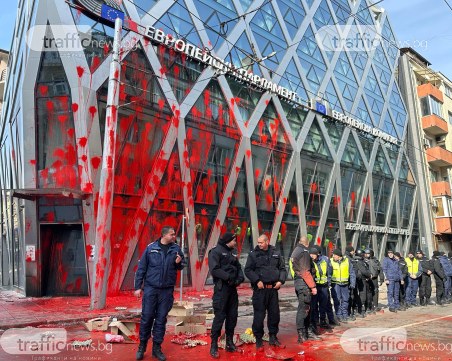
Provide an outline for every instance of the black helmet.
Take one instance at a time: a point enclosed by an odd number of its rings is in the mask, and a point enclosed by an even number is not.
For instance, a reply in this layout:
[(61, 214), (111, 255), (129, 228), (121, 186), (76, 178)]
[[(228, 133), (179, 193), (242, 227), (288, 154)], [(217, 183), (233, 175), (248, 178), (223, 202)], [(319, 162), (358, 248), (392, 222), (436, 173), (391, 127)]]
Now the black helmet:
[(322, 252), (322, 250), (320, 246), (316, 244), (317, 245), (313, 245), (312, 247), (317, 249), (319, 256)]
[(367, 248), (364, 250), (364, 254), (370, 254), (371, 253), (371, 249)]
[(357, 251), (356, 249), (356, 256), (361, 257), (365, 256), (364, 255), (364, 251), (362, 249), (358, 249)]

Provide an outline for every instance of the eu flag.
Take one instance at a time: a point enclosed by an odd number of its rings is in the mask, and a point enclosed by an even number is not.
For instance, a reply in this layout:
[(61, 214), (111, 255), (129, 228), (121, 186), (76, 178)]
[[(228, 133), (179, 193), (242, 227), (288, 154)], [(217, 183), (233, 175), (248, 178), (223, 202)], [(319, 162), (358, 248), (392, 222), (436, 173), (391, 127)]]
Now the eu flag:
[(105, 4), (102, 4), (101, 11), (101, 16), (102, 18), (107, 20), (113, 22), (119, 17), (123, 22), (124, 20), (124, 13), (121, 11), (117, 9), (111, 7)]
[(328, 113), (326, 111), (326, 106), (323, 104), (319, 102), (316, 102), (316, 108), (317, 112), (324, 114)]

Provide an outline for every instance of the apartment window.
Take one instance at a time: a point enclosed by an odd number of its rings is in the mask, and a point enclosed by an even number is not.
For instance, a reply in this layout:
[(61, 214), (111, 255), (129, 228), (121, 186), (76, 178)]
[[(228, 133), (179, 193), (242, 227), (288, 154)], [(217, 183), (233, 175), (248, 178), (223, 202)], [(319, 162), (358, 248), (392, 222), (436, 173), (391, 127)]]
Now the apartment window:
[(448, 120), (451, 125), (452, 123), (452, 113), (450, 112), (448, 112)]
[(421, 104), (422, 116), (426, 116), (434, 114), (442, 118), (443, 118), (442, 113), (442, 103), (430, 96), (427, 96), (420, 99)]
[(445, 92), (446, 96), (449, 96), (447, 97), (452, 98), (452, 88), (449, 86), (445, 84)]

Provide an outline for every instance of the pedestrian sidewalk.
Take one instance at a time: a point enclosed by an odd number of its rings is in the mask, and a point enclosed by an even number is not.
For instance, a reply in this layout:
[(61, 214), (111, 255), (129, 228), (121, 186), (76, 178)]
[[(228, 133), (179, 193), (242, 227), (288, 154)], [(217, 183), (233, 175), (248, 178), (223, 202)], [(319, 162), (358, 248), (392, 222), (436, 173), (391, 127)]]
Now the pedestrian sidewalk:
[[(137, 299), (132, 292), (124, 292), (117, 296), (107, 297), (105, 310), (90, 310), (90, 297), (86, 296), (56, 297), (25, 297), (16, 292), (0, 288), (0, 329), (4, 330), (10, 328), (14, 328), (59, 323), (75, 323), (99, 317), (110, 316), (120, 319), (139, 317), (141, 310), (141, 299)], [(211, 307), (211, 300), (213, 292), (213, 286), (206, 286), (206, 289), (200, 292), (192, 291), (182, 291), (182, 299), (194, 303), (195, 311), (207, 312)], [(252, 291), (247, 283), (239, 288), (239, 305), (251, 305), (251, 299)], [(290, 301), (296, 299), (293, 286), (289, 284), (280, 290), (280, 298)], [(176, 289), (174, 295), (176, 302), (180, 299), (179, 289)]]
[[(141, 299), (137, 299), (131, 291), (122, 293), (116, 296), (107, 297), (105, 310), (90, 310), (90, 297), (86, 296), (56, 297), (24, 297), (18, 293), (0, 288), (0, 330), (30, 326), (37, 326), (45, 324), (74, 324), (94, 318), (108, 316), (124, 319), (139, 317), (141, 313)], [(196, 312), (207, 312), (211, 307), (212, 302), (213, 286), (206, 286), (204, 290), (199, 292), (183, 290), (181, 300), (193, 302)], [(239, 298), (239, 304), (242, 309), (252, 306), (252, 290), (247, 283), (238, 288)], [(288, 281), (279, 291), (280, 302), (288, 303), (297, 302), (292, 281)], [(385, 303), (386, 297), (386, 289), (384, 285), (380, 291), (380, 303)], [(178, 287), (173, 295), (176, 301), (180, 300), (180, 295)]]

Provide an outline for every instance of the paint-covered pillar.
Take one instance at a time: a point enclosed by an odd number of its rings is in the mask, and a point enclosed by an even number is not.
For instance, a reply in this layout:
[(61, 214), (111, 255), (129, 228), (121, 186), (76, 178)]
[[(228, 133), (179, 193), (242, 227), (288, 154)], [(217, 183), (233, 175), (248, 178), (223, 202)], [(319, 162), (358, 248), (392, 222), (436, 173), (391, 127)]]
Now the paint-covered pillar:
[(120, 50), (122, 21), (118, 16), (115, 21), (115, 28), (114, 41), (108, 87), (108, 92), (106, 112), (106, 122), (104, 140), (103, 154), (99, 193), (98, 208), (96, 226), (95, 251), (95, 271), (92, 278), (91, 291), (91, 309), (101, 309), (105, 308), (110, 266), (111, 240), (111, 222), (113, 202), (114, 186), (115, 152), (117, 121), (119, 95), (120, 69), (121, 71), (119, 54)]

